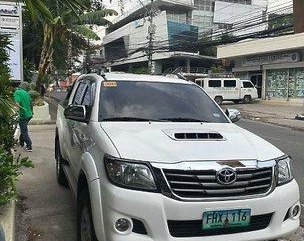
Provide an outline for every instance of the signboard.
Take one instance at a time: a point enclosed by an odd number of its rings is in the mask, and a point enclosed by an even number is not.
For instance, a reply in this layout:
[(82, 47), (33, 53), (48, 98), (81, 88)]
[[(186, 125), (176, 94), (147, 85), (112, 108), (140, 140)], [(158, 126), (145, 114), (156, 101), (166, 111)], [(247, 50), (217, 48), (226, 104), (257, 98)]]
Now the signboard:
[(6, 15), (15, 16), (19, 16), (19, 13), (18, 6), (14, 5), (0, 5), (0, 14), (1, 16)]
[(0, 7), (0, 32), (10, 37), (11, 44), (8, 51), (10, 60), (8, 62), (10, 69), (11, 79), (20, 81), (23, 79), (22, 52), (22, 28), (20, 18), (21, 12), (21, 8), (20, 4), (17, 4), (13, 1), (11, 5), (7, 5), (1, 4)]
[(268, 64), (287, 63), (297, 62), (300, 61), (300, 54), (296, 52), (292, 53), (280, 53), (269, 55), (260, 56), (256, 56), (248, 57), (244, 59), (242, 65), (245, 66), (258, 66)]
[(0, 16), (0, 24), (1, 28), (11, 28), (18, 29), (20, 26), (20, 22), (19, 17), (11, 16)]

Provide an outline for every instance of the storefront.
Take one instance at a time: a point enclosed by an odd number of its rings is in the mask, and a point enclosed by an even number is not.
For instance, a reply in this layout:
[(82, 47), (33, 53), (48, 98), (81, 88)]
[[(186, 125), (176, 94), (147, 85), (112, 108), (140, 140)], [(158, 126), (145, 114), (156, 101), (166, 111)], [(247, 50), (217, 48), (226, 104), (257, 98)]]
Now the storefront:
[(259, 93), (259, 97), (263, 99), (283, 99), (288, 100), (292, 99), (301, 101), (304, 100), (304, 34), (300, 34), (292, 35), (263, 39), (246, 41), (224, 46), (220, 46), (218, 49), (218, 58), (233, 60), (235, 65), (233, 71), (235, 75), (243, 79), (249, 79), (256, 85)]

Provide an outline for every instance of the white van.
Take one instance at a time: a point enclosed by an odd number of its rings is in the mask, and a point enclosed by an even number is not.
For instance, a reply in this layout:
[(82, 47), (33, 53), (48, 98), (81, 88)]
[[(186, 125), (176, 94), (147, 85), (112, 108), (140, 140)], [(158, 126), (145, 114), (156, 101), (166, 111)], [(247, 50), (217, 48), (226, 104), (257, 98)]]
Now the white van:
[(247, 80), (241, 80), (237, 78), (200, 78), (195, 80), (195, 83), (204, 88), (207, 93), (219, 104), (220, 104), (225, 100), (233, 101), (238, 104), (241, 100), (244, 103), (249, 103), (253, 100), (258, 98), (258, 94), (257, 90), (251, 81)]

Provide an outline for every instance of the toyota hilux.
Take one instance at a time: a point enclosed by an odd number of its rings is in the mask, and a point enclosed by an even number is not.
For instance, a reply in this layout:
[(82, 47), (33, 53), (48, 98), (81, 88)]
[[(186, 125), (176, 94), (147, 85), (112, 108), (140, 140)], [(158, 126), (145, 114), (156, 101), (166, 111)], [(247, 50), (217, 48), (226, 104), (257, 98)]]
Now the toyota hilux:
[(199, 85), (184, 80), (159, 76), (108, 73), (103, 75), (91, 74), (80, 76), (58, 109), (55, 144), (56, 170), (59, 184), (70, 187), (77, 202), (77, 233), (79, 241), (200, 241), (238, 241), (273, 240), (295, 231), (299, 226), (299, 218), (301, 210), (298, 185), (293, 176), (291, 158), (276, 147), (259, 137), (233, 124), (241, 118), (238, 110), (228, 109), (224, 112)]

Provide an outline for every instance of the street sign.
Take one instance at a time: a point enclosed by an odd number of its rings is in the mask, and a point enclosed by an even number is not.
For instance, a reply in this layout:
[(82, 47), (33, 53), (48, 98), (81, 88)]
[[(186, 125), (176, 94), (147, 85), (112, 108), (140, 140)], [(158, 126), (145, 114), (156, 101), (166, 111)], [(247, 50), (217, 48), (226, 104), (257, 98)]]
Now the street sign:
[(8, 62), (10, 69), (11, 79), (18, 81), (23, 81), (23, 66), (22, 61), (23, 63), (22, 44), (22, 25), (21, 16), (22, 12), (21, 9), (22, 7), (20, 3), (12, 2), (13, 3), (1, 4), (0, 7), (0, 34), (4, 34), (9, 36), (11, 43), (8, 52), (10, 60)]

